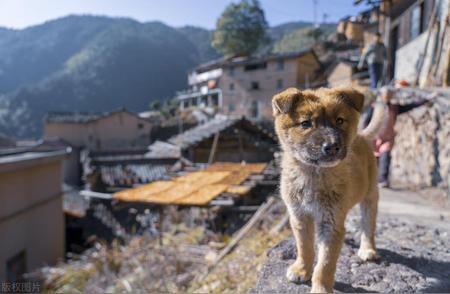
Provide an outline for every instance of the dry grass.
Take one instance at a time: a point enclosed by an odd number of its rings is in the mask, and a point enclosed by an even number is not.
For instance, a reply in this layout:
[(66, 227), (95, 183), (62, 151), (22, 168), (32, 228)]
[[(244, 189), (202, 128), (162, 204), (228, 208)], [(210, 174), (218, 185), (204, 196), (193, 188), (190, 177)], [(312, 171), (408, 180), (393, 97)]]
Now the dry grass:
[(173, 225), (171, 231), (164, 234), (161, 246), (158, 239), (142, 236), (133, 238), (125, 246), (115, 242), (108, 246), (99, 244), (77, 258), (53, 268), (44, 268), (39, 272), (44, 278), (45, 291), (50, 292), (164, 292), (174, 293), (179, 292), (245, 292), (255, 285), (258, 269), (265, 260), (267, 250), (288, 235), (288, 230), (284, 230), (280, 233), (274, 235), (269, 233), (269, 229), (276, 223), (284, 212), (283, 206), (277, 205), (265, 216), (260, 224), (253, 228), (241, 241), (234, 250), (206, 275), (208, 268), (205, 256), (217, 256), (217, 250), (212, 249), (219, 244), (223, 244), (228, 242), (232, 236), (213, 234), (202, 227), (188, 228), (183, 225)]
[(288, 230), (284, 230), (278, 234), (274, 235), (269, 234), (266, 230), (256, 229), (251, 232), (248, 236), (239, 243), (233, 252), (226, 257), (204, 278), (196, 280), (189, 287), (188, 292), (201, 293), (245, 293), (255, 285), (258, 273), (260, 268), (266, 259), (267, 250), (283, 239), (289, 234)]

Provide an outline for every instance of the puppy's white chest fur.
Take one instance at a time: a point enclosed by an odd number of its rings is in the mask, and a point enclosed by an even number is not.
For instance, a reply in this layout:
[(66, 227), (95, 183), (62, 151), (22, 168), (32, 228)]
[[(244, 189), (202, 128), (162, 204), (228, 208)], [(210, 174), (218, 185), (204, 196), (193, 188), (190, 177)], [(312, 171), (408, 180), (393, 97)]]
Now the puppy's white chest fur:
[(341, 184), (341, 181), (336, 180), (336, 176), (328, 168), (325, 172), (324, 168), (303, 168), (299, 167), (297, 168), (291, 168), (283, 171), (282, 188), (286, 193), (282, 193), (284, 200), (289, 203), (288, 208), (296, 215), (310, 215), (316, 218), (323, 216), (323, 214), (332, 214), (334, 210), (339, 208), (344, 192), (344, 185)]

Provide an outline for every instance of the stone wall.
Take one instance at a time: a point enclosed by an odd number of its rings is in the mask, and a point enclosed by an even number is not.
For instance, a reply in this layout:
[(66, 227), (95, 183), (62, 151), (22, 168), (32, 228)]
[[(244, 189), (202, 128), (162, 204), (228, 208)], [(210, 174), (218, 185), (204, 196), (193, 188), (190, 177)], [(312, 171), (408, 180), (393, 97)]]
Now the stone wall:
[(433, 105), (425, 105), (398, 116), (396, 126), (397, 135), (395, 145), (392, 151), (391, 178), (392, 182), (418, 187), (441, 186), (448, 187), (450, 179), (450, 97), (446, 96), (437, 98)]

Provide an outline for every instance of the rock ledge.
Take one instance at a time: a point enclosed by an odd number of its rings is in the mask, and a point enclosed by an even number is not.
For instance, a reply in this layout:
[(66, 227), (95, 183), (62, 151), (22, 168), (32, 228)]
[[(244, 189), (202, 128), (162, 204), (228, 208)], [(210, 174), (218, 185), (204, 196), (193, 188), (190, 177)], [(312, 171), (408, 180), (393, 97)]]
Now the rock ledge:
[[(357, 256), (359, 241), (358, 231), (357, 218), (350, 216), (347, 222), (347, 236), (338, 263), (336, 276), (335, 291), (350, 292), (450, 292), (450, 232), (410, 223), (406, 223), (391, 217), (387, 217), (378, 220), (377, 238), (378, 252), (381, 257), (379, 261), (363, 263)], [(250, 292), (267, 293), (298, 293), (310, 291), (310, 282), (306, 284), (295, 284), (288, 282), (285, 277), (286, 269), (295, 259), (296, 254), (294, 238), (289, 238), (274, 246), (268, 253), (268, 260), (263, 266), (256, 285)]]

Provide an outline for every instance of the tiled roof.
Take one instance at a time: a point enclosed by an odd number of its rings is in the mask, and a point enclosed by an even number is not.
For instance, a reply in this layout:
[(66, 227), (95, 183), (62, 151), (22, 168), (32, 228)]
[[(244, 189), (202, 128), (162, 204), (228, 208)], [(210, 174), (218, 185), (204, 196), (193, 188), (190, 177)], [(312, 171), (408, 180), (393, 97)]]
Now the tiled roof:
[(100, 166), (99, 169), (101, 174), (101, 178), (103, 183), (110, 187), (130, 187), (136, 184), (150, 183), (150, 182), (164, 178), (166, 175), (171, 165), (164, 165), (144, 163), (145, 164), (128, 164), (110, 165)]
[(165, 177), (168, 171), (173, 169), (178, 159), (153, 159), (146, 156), (147, 149), (138, 150), (108, 151), (102, 151), (86, 153), (83, 162), (84, 176), (93, 173), (97, 173), (100, 177), (101, 182), (108, 188), (121, 187), (131, 187), (138, 184), (148, 183)]
[(276, 142), (274, 135), (252, 122), (244, 118), (235, 118), (225, 117), (217, 117), (201, 125), (192, 128), (178, 135), (176, 135), (168, 139), (167, 142), (157, 141), (149, 146), (149, 152), (144, 156), (155, 159), (160, 158), (180, 158), (182, 153), (181, 151), (197, 144), (204, 140), (209, 139), (217, 133), (226, 130), (227, 128), (241, 124), (242, 127), (254, 132), (258, 132), (274, 143)]
[(129, 111), (125, 108), (121, 108), (115, 111), (105, 112), (57, 112), (59, 111), (53, 112), (49, 112), (46, 117), (46, 122), (49, 123), (63, 123), (61, 122), (68, 123), (88, 123), (95, 120), (112, 115), (113, 114), (121, 112), (127, 113), (134, 116), (140, 120), (148, 122), (148, 120), (139, 116), (139, 115)]
[(204, 124), (191, 129), (181, 134), (175, 136), (169, 139), (168, 142), (179, 147), (183, 149), (196, 144), (197, 143), (212, 136), (216, 133), (224, 130), (239, 121), (239, 119), (227, 118), (216, 118), (209, 121)]
[(224, 131), (226, 129), (232, 126), (236, 125), (240, 123), (248, 128), (250, 128), (254, 131), (260, 132), (264, 134), (269, 139), (275, 142), (276, 140), (271, 134), (257, 125), (250, 121), (244, 118), (215, 117), (216, 118), (196, 127), (192, 128), (181, 134), (175, 136), (169, 139), (168, 143), (175, 145), (182, 149), (188, 148), (191, 146), (195, 145), (204, 140), (210, 138), (218, 132)]
[(180, 147), (173, 145), (172, 144), (160, 141), (156, 141), (150, 146), (149, 147), (149, 152), (145, 154), (146, 157), (154, 159), (163, 158), (180, 158), (181, 156), (181, 151)]
[(222, 58), (210, 61), (206, 63), (199, 65), (196, 69), (196, 71), (207, 71), (216, 68), (224, 66), (238, 65), (249, 64), (259, 62), (265, 62), (263, 61), (282, 59), (299, 57), (308, 53), (312, 53), (315, 55), (314, 49), (306, 49), (304, 50), (296, 51), (292, 52), (280, 53), (275, 53), (257, 56), (240, 57), (228, 58)]
[(51, 122), (55, 123), (59, 122), (76, 123), (86, 123), (97, 119), (105, 115), (104, 113), (99, 113), (79, 112), (49, 112), (46, 118), (46, 122)]
[(211, 138), (215, 134), (233, 126), (237, 126), (239, 124), (244, 128), (249, 130), (253, 132), (257, 132), (262, 134), (269, 140), (275, 143), (276, 141), (275, 137), (270, 133), (256, 124), (248, 120), (243, 117), (217, 117), (204, 124), (191, 129), (179, 135), (173, 137), (168, 140), (168, 142), (174, 145), (178, 146), (182, 149), (184, 149), (194, 145), (206, 139)]

